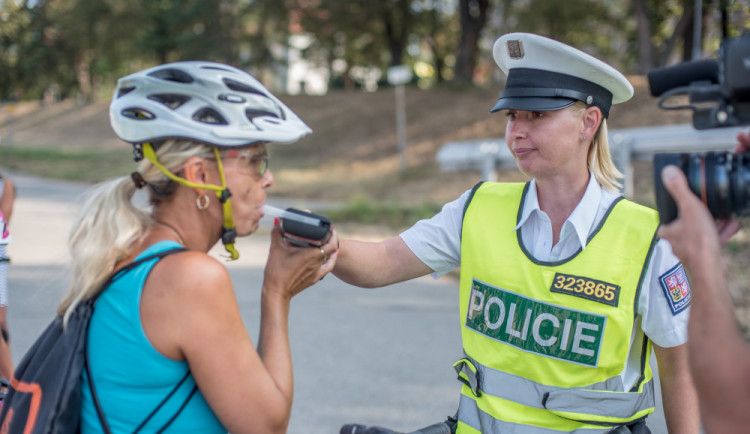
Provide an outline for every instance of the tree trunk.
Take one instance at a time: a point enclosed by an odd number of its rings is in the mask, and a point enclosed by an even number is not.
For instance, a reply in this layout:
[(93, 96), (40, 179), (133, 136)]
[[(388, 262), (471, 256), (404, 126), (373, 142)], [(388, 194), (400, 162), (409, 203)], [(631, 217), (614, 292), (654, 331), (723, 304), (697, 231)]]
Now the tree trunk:
[(385, 31), (386, 41), (390, 55), (390, 66), (402, 65), (403, 44), (396, 34), (396, 30), (393, 21), (389, 15), (385, 10), (383, 13), (383, 18)]
[(644, 0), (633, 0), (633, 6), (635, 11), (637, 26), (638, 56), (638, 68), (637, 72), (640, 74), (645, 74), (653, 68), (653, 45), (651, 40), (652, 36), (651, 27), (646, 5)]
[(92, 81), (90, 71), (90, 50), (85, 48), (80, 50), (76, 60), (75, 67), (76, 75), (81, 95), (81, 100), (85, 103), (92, 101)]
[(719, 10), (721, 18), (720, 20), (721, 30), (721, 35), (722, 39), (726, 39), (729, 34), (729, 16), (728, 14), (729, 0), (719, 0)]
[[(678, 40), (683, 39), (687, 36), (687, 37), (691, 38), (692, 33), (693, 17), (694, 8), (692, 7), (693, 1), (691, 0), (684, 0), (683, 12), (672, 34), (665, 44), (665, 48), (658, 57), (662, 60), (658, 66), (663, 66), (669, 63), (669, 62)], [(692, 49), (692, 41), (691, 39), (683, 45), (690, 45), (690, 49)], [(681, 60), (685, 60), (684, 56)]]
[(460, 16), (461, 34), (456, 61), (454, 81), (469, 83), (473, 82), (473, 76), (477, 58), (479, 37), (485, 24), (489, 7), (489, 0), (460, 0), (459, 6), (460, 12)]
[(437, 83), (441, 83), (444, 81), (443, 74), (445, 67), (445, 52), (442, 50), (438, 41), (442, 26), (439, 13), (436, 6), (433, 1), (432, 3), (430, 3), (431, 8), (428, 15), (429, 21), (428, 33), (426, 41), (432, 52), (433, 58), (433, 62), (435, 69), (435, 74)]
[[(381, 8), (381, 14), (383, 20), (386, 40), (387, 45), (391, 56), (390, 65), (395, 66), (402, 64), (403, 53), (405, 49), (411, 25), (410, 0), (398, 0), (397, 8), (395, 10), (388, 5), (386, 1), (382, 1)], [(394, 14), (400, 15), (400, 18)]]
[[(693, 55), (695, 30), (694, 26), (695, 16), (695, 1), (687, 0), (685, 2), (685, 8), (690, 8), (690, 19), (686, 26), (683, 39), (684, 39), (683, 50), (683, 61), (698, 60), (693, 58)], [(699, 52), (702, 53), (702, 47), (705, 37), (706, 21), (709, 16), (709, 5), (705, 0), (701, 0), (703, 4), (701, 10), (701, 17), (699, 17), (701, 29), (699, 45)]]

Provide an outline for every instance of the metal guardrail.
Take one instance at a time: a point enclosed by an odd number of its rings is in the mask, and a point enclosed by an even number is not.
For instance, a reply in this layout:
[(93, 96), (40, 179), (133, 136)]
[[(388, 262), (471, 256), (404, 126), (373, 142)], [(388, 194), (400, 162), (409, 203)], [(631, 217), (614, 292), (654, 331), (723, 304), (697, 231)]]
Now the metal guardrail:
[[(608, 135), (611, 151), (616, 164), (625, 176), (623, 192), (627, 197), (633, 192), (633, 176), (632, 161), (637, 160), (651, 159), (655, 153), (670, 152), (695, 152), (713, 150), (732, 150), (736, 144), (736, 136), (738, 132), (747, 131), (747, 127), (722, 128), (696, 131), (691, 124), (610, 130)], [(442, 171), (477, 170), (482, 171), (482, 179), (488, 181), (496, 181), (496, 170), (501, 167), (515, 167), (514, 158), (506, 146), (504, 138), (491, 138), (485, 139), (445, 143), (438, 151), (437, 158)]]

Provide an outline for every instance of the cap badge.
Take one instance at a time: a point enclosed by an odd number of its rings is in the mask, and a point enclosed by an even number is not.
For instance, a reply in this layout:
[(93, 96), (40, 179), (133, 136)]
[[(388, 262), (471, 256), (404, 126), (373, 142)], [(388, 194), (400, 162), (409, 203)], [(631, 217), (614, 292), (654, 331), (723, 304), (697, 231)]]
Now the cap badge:
[(586, 103), (589, 105), (591, 105), (593, 102), (594, 101), (593, 96), (589, 95), (586, 99)]
[(524, 56), (523, 46), (520, 40), (508, 40), (506, 46), (507, 46), (508, 54), (511, 59), (522, 59)]

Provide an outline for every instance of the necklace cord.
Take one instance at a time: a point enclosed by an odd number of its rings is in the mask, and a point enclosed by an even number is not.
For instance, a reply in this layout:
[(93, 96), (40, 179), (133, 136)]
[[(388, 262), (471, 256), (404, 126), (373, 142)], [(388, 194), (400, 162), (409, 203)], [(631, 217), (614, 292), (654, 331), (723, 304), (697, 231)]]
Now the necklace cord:
[(178, 231), (173, 227), (172, 226), (157, 220), (156, 223), (172, 231), (177, 237), (179, 242), (182, 246), (186, 246), (186, 244)]

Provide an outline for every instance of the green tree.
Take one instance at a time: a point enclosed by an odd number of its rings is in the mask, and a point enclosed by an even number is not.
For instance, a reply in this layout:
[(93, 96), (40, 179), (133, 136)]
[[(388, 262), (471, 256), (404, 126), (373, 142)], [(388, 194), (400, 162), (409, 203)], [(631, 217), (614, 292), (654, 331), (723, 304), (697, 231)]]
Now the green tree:
[(295, 0), (254, 0), (240, 10), (241, 17), (240, 22), (241, 26), (238, 37), (241, 49), (240, 61), (242, 65), (251, 69), (263, 81), (268, 82), (273, 78), (278, 78), (275, 72), (281, 66), (286, 66), (287, 62), (286, 56), (289, 39), (292, 12)]
[(22, 77), (18, 73), (17, 65), (22, 61), (21, 48), (30, 43), (30, 34), (28, 30), (32, 17), (28, 8), (25, 4), (17, 4), (13, 1), (0, 3), (0, 101), (10, 99), (13, 95), (15, 88), (20, 88)]
[(545, 0), (530, 0), (526, 2), (515, 2), (511, 8), (511, 14), (515, 17), (516, 23), (510, 30), (517, 31), (526, 31), (540, 34), (566, 43), (604, 58), (610, 57), (614, 52), (611, 37), (620, 31), (619, 23), (615, 22), (612, 16), (612, 6), (600, 0), (566, 0), (563, 6), (560, 2)]
[(136, 30), (136, 45), (144, 54), (153, 56), (154, 60), (159, 63), (187, 60), (207, 60), (228, 63), (237, 63), (239, 53), (240, 25), (244, 16), (248, 11), (246, 3), (226, 0), (140, 0), (142, 25), (138, 26), (141, 30)]
[(432, 63), (435, 70), (435, 78), (438, 83), (453, 77), (453, 67), (455, 63), (455, 51), (457, 46), (459, 30), (459, 24), (456, 18), (456, 6), (454, 0), (423, 0), (415, 4), (420, 13), (416, 22), (416, 33), (430, 49)]
[(385, 58), (386, 47), (380, 15), (380, 2), (355, 2), (332, 0), (315, 0), (307, 2), (300, 1), (298, 9), (301, 17), (301, 29), (315, 36), (310, 50), (317, 50), (323, 53), (320, 57), (328, 61), (332, 72), (331, 79), (334, 88), (339, 83), (349, 90), (353, 87), (352, 70), (356, 67), (383, 69), (388, 62)]
[(23, 4), (15, 17), (23, 23), (13, 37), (12, 44), (18, 60), (11, 66), (15, 79), (14, 87), (22, 88), (26, 97), (39, 97), (45, 89), (51, 86), (59, 87), (62, 95), (75, 94), (83, 101), (89, 101), (93, 98), (97, 85), (120, 69), (123, 60), (128, 58), (124, 49), (130, 46), (126, 28), (121, 18), (124, 13), (123, 7), (127, 2), (112, 0), (108, 1), (92, 0), (46, 0), (48, 1)]

